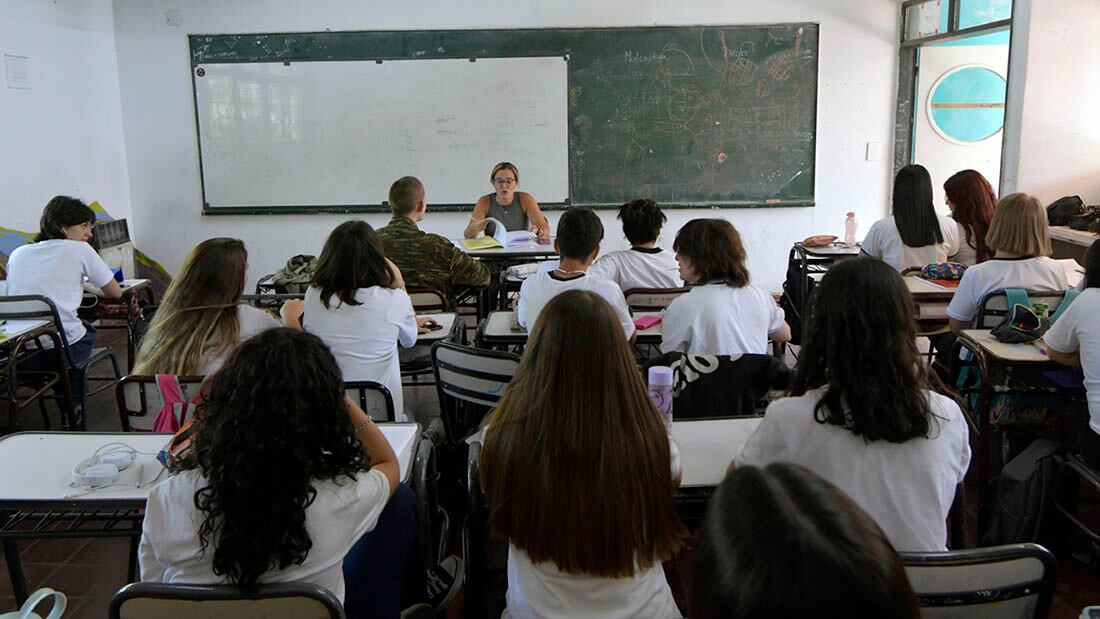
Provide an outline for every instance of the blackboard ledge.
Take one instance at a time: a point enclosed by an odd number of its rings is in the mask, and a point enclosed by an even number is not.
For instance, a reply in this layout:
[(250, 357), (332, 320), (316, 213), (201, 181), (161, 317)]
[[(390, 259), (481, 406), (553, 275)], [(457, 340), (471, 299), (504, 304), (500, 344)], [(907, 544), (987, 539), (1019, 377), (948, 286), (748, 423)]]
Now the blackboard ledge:
[[(333, 205), (301, 206), (288, 205), (284, 206), (204, 206), (202, 216), (262, 216), (332, 214), (391, 214), (391, 209), (384, 205)], [(799, 200), (777, 202), (763, 203), (758, 201), (710, 203), (686, 202), (659, 202), (660, 207), (665, 210), (707, 210), (773, 208), (804, 208), (816, 206), (815, 201)], [(591, 203), (585, 204), (541, 203), (540, 208), (545, 211), (563, 211), (573, 206), (581, 206), (597, 210), (617, 210), (621, 203)], [(467, 204), (429, 204), (429, 212), (472, 212), (474, 203)]]

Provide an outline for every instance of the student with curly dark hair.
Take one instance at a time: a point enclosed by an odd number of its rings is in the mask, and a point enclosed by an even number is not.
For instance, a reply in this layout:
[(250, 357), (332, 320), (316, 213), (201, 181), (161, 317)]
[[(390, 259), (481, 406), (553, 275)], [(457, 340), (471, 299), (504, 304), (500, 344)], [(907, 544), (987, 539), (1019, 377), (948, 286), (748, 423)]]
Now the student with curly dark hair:
[(655, 201), (648, 199), (637, 199), (622, 205), (619, 209), (618, 217), (622, 222), (624, 234), (631, 245), (630, 249), (610, 252), (600, 257), (589, 269), (590, 274), (615, 282), (624, 292), (636, 288), (677, 288), (683, 286), (674, 254), (657, 246), (657, 242), (667, 217)]
[(691, 617), (698, 619), (746, 619), (764, 617), (775, 619), (845, 619), (852, 617), (891, 619), (916, 619), (921, 614), (899, 555), (873, 520), (838, 488), (802, 466), (777, 462), (764, 468), (741, 467), (728, 474), (712, 496), (696, 545)]
[[(404, 540), (369, 558), (394, 577), (389, 581), (345, 581), (341, 566), (354, 543), (390, 513), (387, 502), (399, 486), (399, 461), (381, 431), (360, 408), (345, 396), (342, 377), (334, 357), (315, 335), (278, 327), (255, 336), (232, 353), (212, 384), (194, 440), (197, 458), (194, 467), (173, 476), (151, 489), (139, 549), (142, 580), (172, 583), (230, 583), (248, 591), (260, 583), (303, 581), (326, 587), (343, 602), (348, 591), (348, 616), (396, 616), (401, 605), (402, 578), (417, 561), (415, 499), (404, 485), (390, 506), (413, 509), (374, 534), (387, 540)], [(354, 607), (351, 593), (371, 608)], [(418, 594), (424, 594), (421, 568)]]
[(957, 402), (933, 390), (940, 385), (917, 351), (913, 301), (899, 273), (883, 261), (873, 260), (844, 260), (826, 273), (810, 303), (806, 335), (789, 397), (776, 400), (737, 457), (736, 463), (761, 466), (780, 460), (803, 464), (841, 489), (872, 516), (898, 551), (941, 551), (946, 549), (946, 516), (970, 463), (967, 423)]

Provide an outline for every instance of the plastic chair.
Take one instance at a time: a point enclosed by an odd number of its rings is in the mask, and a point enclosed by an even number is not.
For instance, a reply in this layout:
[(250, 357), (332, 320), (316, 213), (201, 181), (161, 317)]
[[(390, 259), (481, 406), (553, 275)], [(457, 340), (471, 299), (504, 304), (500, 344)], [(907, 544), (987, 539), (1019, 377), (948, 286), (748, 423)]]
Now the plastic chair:
[(909, 581), (920, 602), (924, 619), (950, 619), (957, 618), (978, 619), (1016, 619), (1045, 618), (1050, 610), (1056, 582), (1056, 561), (1050, 551), (1036, 544), (1027, 543), (985, 548), (928, 553), (901, 553)]
[(284, 583), (260, 585), (250, 594), (229, 585), (168, 584), (145, 582), (131, 583), (119, 590), (112, 599), (109, 608), (109, 619), (188, 619), (201, 616), (206, 619), (343, 619), (345, 615), (342, 604), (331, 592), (319, 586), (306, 583)]
[(443, 422), (448, 440), (456, 442), (461, 440), (499, 400), (519, 365), (519, 357), (513, 354), (463, 346), (449, 342), (439, 342), (433, 346), (431, 355)]
[(407, 293), (411, 300), (415, 313), (419, 314), (430, 313), (438, 313), (447, 311), (448, 304), (446, 296), (438, 290), (428, 287), (407, 287)]
[[(165, 404), (154, 375), (127, 375), (119, 381), (115, 387), (115, 397), (120, 417), (121, 427), (123, 432), (140, 431), (151, 432), (157, 415)], [(205, 376), (177, 376), (184, 398), (189, 401), (199, 392), (205, 380)]]
[(690, 291), (686, 286), (679, 288), (634, 288), (624, 292), (625, 299), (631, 311), (658, 311), (666, 309), (676, 298)]
[(345, 388), (347, 395), (352, 398), (374, 421), (395, 422), (395, 407), (392, 395), (387, 387), (375, 381), (345, 381)]
[[(79, 393), (72, 393), (73, 400), (77, 410), (84, 410), (87, 398), (111, 388), (123, 377), (118, 361), (110, 347), (93, 348), (89, 357), (79, 363), (75, 363), (70, 353), (69, 346), (56, 306), (49, 298), (40, 295), (0, 296), (0, 319), (33, 319), (50, 321), (58, 333), (64, 348), (64, 355), (69, 368), (82, 371), (82, 382)], [(54, 399), (60, 405), (60, 396), (42, 393), (38, 400), (46, 429), (49, 430), (51, 425), (43, 399)], [(106, 361), (110, 362), (113, 372), (113, 377), (90, 377), (91, 370)], [(82, 413), (79, 420), (80, 430), (86, 430), (87, 416)], [(106, 383), (88, 390), (88, 382)]]

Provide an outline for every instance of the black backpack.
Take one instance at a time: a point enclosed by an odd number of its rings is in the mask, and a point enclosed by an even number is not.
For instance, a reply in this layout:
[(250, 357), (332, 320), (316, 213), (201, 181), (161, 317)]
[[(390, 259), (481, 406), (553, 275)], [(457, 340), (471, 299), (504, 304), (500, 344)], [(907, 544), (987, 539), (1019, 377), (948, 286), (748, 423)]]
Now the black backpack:
[(1085, 208), (1083, 201), (1079, 195), (1061, 197), (1047, 207), (1047, 213), (1048, 223), (1053, 226), (1064, 226), (1069, 224), (1071, 220), (1084, 214)]
[(988, 528), (982, 540), (982, 546), (988, 546), (1038, 541), (1044, 517), (1051, 507), (1055, 494), (1058, 467), (1057, 458), (1066, 451), (1065, 446), (1057, 441), (1042, 438), (1036, 440), (1006, 464), (996, 482), (996, 493)]
[[(815, 286), (816, 282), (804, 273), (797, 262), (792, 260), (788, 267), (785, 280), (783, 284), (783, 293), (780, 298), (779, 305), (784, 312), (786, 321), (790, 328), (792, 337), (790, 343), (794, 345), (801, 345), (801, 329), (804, 321), (803, 308), (808, 308), (808, 301)], [(806, 294), (803, 298), (802, 291), (803, 280), (805, 285)]]

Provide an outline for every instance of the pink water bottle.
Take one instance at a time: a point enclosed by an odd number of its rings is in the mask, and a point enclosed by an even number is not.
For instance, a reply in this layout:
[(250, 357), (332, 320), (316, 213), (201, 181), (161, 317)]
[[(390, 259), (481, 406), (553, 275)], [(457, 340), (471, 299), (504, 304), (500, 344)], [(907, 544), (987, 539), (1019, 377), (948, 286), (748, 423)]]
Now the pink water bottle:
[(673, 392), (673, 372), (671, 368), (666, 366), (654, 366), (648, 369), (648, 394), (655, 408), (662, 417), (667, 431), (671, 433), (672, 424)]
[(851, 248), (856, 246), (856, 242), (857, 224), (856, 217), (854, 212), (848, 212), (845, 222), (845, 227), (844, 242), (845, 246)]

